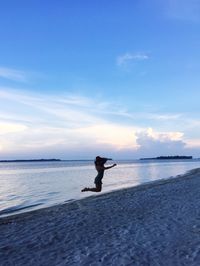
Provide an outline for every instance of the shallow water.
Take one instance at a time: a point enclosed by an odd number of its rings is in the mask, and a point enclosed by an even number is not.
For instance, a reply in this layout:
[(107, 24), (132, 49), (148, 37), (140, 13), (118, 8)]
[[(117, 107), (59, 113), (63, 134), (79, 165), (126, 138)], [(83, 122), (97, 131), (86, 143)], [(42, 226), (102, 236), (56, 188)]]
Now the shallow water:
[[(8, 163), (0, 163), (0, 217), (50, 206), (82, 198), (87, 196), (96, 195), (96, 193), (89, 192), (81, 193), (81, 189), (86, 186), (93, 186), (94, 178), (96, 175), (96, 171), (94, 167), (93, 161), (63, 161), (59, 162), (40, 162)], [(178, 175), (183, 174), (189, 170), (200, 167), (200, 160), (164, 160), (160, 161), (156, 160), (142, 161), (137, 160), (131, 161), (114, 161), (119, 165), (105, 172), (103, 183), (103, 192), (106, 192), (127, 187), (136, 186), (143, 183)]]

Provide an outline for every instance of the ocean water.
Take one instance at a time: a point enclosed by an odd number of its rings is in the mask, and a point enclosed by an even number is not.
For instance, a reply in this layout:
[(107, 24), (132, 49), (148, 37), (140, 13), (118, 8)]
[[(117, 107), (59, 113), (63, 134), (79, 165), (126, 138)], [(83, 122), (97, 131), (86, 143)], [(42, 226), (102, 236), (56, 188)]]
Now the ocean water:
[[(0, 163), (0, 217), (4, 217), (10, 215), (64, 203), (92, 195), (97, 195), (93, 192), (81, 192), (81, 188), (94, 186), (94, 179), (97, 173), (94, 167), (93, 161), (60, 161), (58, 162), (34, 162)], [(129, 161), (114, 161), (110, 163), (117, 163), (117, 167), (111, 169), (106, 171), (103, 180), (103, 193), (123, 188), (140, 185), (140, 184), (160, 179), (168, 178), (182, 174), (192, 169), (200, 167), (200, 159), (192, 160), (155, 160), (141, 161), (137, 160)], [(110, 161), (106, 164), (109, 165)]]

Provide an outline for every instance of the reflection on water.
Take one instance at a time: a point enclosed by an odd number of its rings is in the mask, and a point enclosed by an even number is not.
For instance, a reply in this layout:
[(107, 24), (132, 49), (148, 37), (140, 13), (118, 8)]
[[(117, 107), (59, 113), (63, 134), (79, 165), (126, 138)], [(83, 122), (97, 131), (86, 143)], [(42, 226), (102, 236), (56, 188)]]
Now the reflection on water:
[[(61, 161), (63, 162), (17, 163), (0, 163), (0, 180), (1, 184), (0, 189), (0, 199), (1, 203), (0, 208), (0, 216), (4, 216), (10, 214), (53, 205), (96, 194), (91, 192), (87, 193), (81, 193), (80, 190), (86, 186), (93, 186), (94, 179), (97, 174), (92, 161)], [(132, 186), (136, 186), (143, 183), (182, 174), (191, 169), (200, 167), (200, 160), (185, 160), (181, 161), (123, 161), (117, 162), (118, 166), (107, 171), (105, 171), (105, 175), (103, 181), (103, 192), (107, 192), (113, 190)]]

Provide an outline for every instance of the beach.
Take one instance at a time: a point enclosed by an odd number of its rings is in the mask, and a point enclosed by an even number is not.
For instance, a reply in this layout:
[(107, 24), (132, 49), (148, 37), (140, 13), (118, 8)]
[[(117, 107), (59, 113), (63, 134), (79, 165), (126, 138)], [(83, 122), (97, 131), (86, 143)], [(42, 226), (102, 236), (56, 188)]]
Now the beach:
[(194, 169), (181, 176), (152, 182), (138, 186), (103, 194), (99, 193), (87, 198), (69, 203), (0, 219), (0, 265), (88, 265), (163, 265), (199, 265), (200, 259), (200, 169)]

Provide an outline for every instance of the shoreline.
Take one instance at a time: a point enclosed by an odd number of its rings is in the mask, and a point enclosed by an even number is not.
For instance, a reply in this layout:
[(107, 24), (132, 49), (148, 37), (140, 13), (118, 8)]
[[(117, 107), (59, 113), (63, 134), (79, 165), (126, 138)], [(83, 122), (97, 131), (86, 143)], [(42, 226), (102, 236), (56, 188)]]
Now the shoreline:
[(100, 198), (105, 196), (103, 195), (107, 195), (112, 197), (112, 194), (115, 194), (121, 192), (130, 190), (134, 192), (147, 189), (153, 187), (159, 186), (160, 185), (164, 185), (170, 182), (177, 182), (183, 180), (183, 178), (187, 178), (194, 174), (199, 173), (200, 173), (200, 168), (196, 168), (186, 172), (186, 173), (175, 176), (171, 176), (163, 179), (155, 180), (143, 183), (136, 186), (127, 187), (125, 188), (121, 188), (114, 190), (106, 192), (102, 191), (101, 193), (95, 193), (92, 195), (90, 195), (80, 199), (75, 199), (68, 201), (70, 202), (63, 203), (59, 203), (55, 205), (46, 207), (18, 213), (14, 214), (11, 214), (7, 216), (0, 216), (0, 226), (3, 220), (8, 221), (6, 220), (25, 218), (25, 217), (34, 214), (32, 215), (42, 212), (46, 212), (53, 211), (59, 207), (67, 208), (68, 205), (73, 204), (79, 204), (79, 202), (90, 200), (92, 198)]
[(150, 182), (134, 187), (122, 189), (91, 196), (65, 204), (60, 204), (55, 206), (0, 218), (0, 257), (1, 265), (51, 265), (118, 265), (127, 264), (142, 265), (199, 265), (200, 257), (200, 245), (199, 241), (200, 235), (200, 168), (191, 170), (183, 175)]
[[(22, 165), (8, 166), (10, 165), (2, 166), (1, 179), (6, 184), (2, 186), (2, 202), (0, 210), (0, 218), (44, 208), (66, 203), (87, 197), (94, 193), (82, 193), (80, 192), (83, 186), (89, 187), (93, 184), (94, 170), (90, 168), (93, 163), (81, 163), (57, 162), (55, 168), (59, 171), (58, 176), (58, 180), (49, 178), (49, 172), (54, 172), (54, 165), (47, 166), (45, 162), (41, 167), (35, 163), (21, 166)], [(152, 161), (148, 162), (140, 162), (138, 161), (127, 162), (129, 161), (118, 162), (119, 166), (119, 171), (114, 170), (111, 175), (105, 176), (105, 182), (101, 194), (111, 191), (122, 189), (126, 187), (136, 186), (147, 182), (170, 177), (182, 174), (189, 170), (200, 166), (199, 161), (193, 160), (189, 162), (174, 162), (170, 165), (171, 162), (163, 162), (160, 164), (154, 161), (153, 166), (155, 162), (156, 173), (151, 167)], [(12, 174), (12, 178), (16, 173), (16, 185), (19, 181), (22, 186), (22, 190), (20, 189), (14, 190), (15, 184), (11, 182), (9, 189), (6, 179), (8, 174)], [(86, 179), (81, 177), (81, 172), (78, 171), (79, 168), (84, 169), (86, 164), (88, 168), (88, 173)], [(23, 172), (27, 174), (27, 178), (24, 178)], [(41, 181), (38, 174), (38, 173), (41, 172)], [(74, 172), (71, 177), (70, 169)], [(67, 170), (66, 175), (62, 170)], [(30, 187), (30, 182), (34, 185)], [(126, 169), (123, 171), (122, 166)], [(72, 166), (76, 168), (69, 168)], [(9, 191), (5, 192), (7, 188)], [(136, 166), (136, 172), (134, 169)]]

